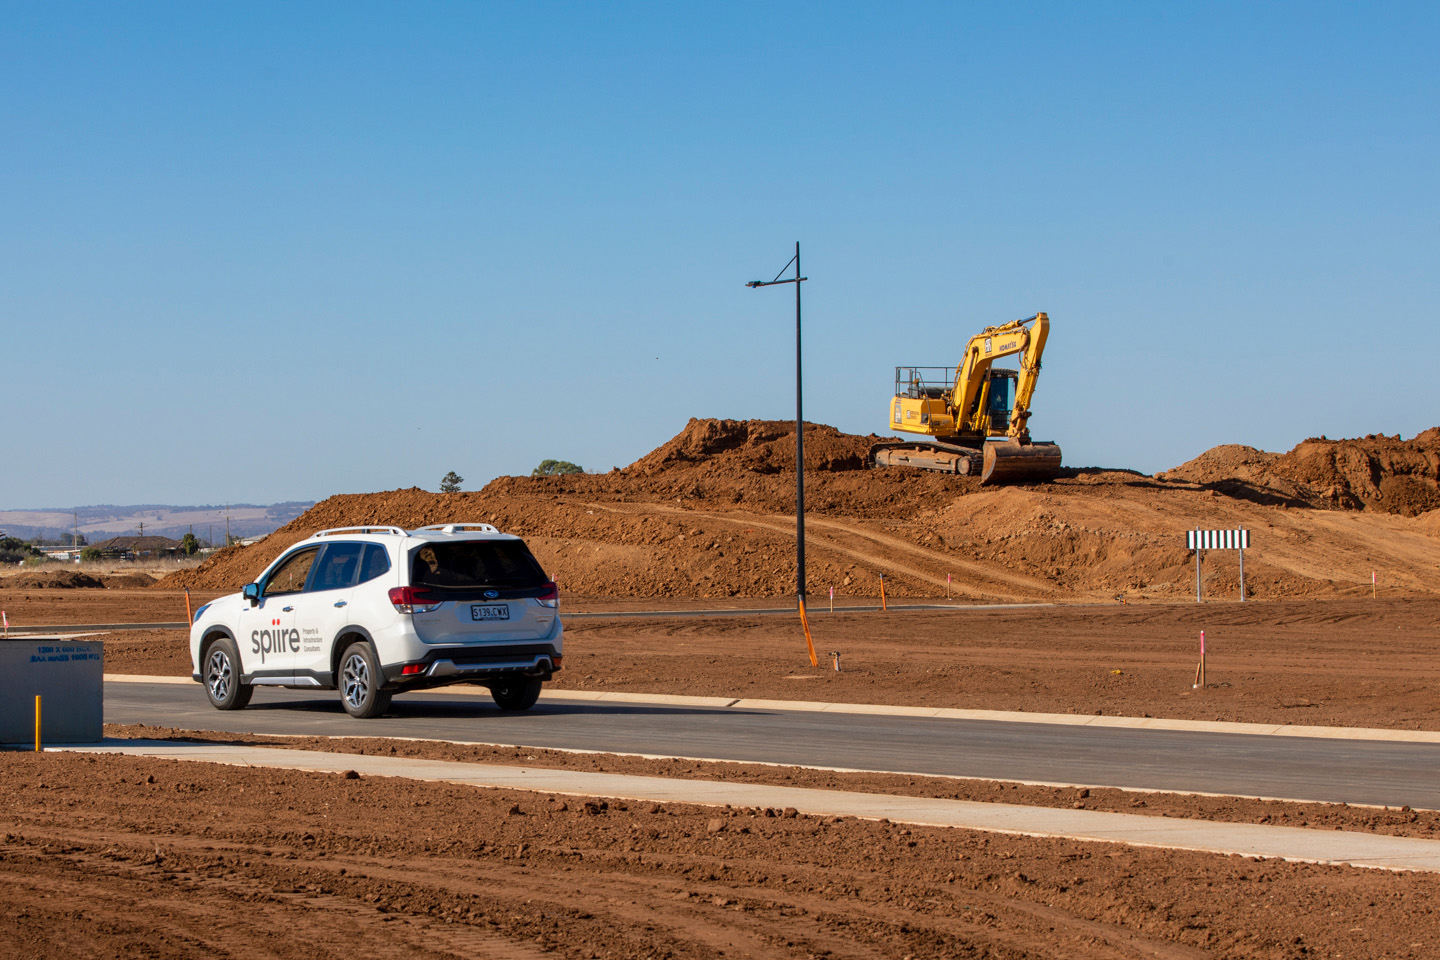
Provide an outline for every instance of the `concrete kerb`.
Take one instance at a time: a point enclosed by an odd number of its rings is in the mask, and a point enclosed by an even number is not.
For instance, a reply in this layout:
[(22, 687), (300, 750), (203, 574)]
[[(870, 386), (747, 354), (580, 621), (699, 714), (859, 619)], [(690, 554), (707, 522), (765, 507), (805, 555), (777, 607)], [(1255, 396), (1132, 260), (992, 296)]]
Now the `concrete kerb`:
[(363, 776), (386, 776), (537, 793), (738, 808), (791, 807), (808, 816), (836, 816), (1056, 839), (1099, 842), (1397, 871), (1440, 872), (1440, 841), (1351, 832), (1189, 820), (1114, 813), (712, 781), (674, 779), (576, 771), (226, 745), (107, 741), (101, 745), (52, 748), (57, 752), (115, 754), (327, 773), (354, 770)]
[[(773, 711), (811, 712), (995, 722), (1102, 727), (1109, 728), (1311, 738), (1423, 743), (1440, 743), (1440, 731), (1434, 731), (1265, 724), (1138, 717), (1056, 714), (925, 707), (634, 693), (545, 690), (541, 702), (605, 703)], [(106, 682), (191, 683), (191, 678), (106, 674)], [(444, 688), (445, 695), (490, 695), (484, 688), (458, 686)]]

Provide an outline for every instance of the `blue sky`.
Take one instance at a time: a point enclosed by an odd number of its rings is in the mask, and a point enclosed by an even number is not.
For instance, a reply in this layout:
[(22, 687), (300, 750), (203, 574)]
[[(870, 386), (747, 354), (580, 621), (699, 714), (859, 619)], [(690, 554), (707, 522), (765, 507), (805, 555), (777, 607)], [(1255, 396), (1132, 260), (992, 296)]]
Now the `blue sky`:
[(1432, 4), (160, 4), (9, 4), (0, 13), (0, 326), (12, 414), (0, 421), (0, 509), (110, 502), (264, 502), (417, 485), (431, 489), (453, 468), (470, 489), (553, 456), (601, 470), (633, 461), (698, 417), (793, 418), (793, 302), (788, 289), (746, 290), (744, 281), (775, 275), (801, 241), (805, 268), (806, 418), (860, 434), (883, 430), (894, 365), (949, 365), (978, 328), (1046, 310), (1053, 324), (1031, 430), (1062, 445), (1067, 464), (1165, 469), (1225, 441), (1283, 450), (1311, 435), (1412, 434), (1440, 423), (1436, 267), (1440, 246), (1438, 7)]

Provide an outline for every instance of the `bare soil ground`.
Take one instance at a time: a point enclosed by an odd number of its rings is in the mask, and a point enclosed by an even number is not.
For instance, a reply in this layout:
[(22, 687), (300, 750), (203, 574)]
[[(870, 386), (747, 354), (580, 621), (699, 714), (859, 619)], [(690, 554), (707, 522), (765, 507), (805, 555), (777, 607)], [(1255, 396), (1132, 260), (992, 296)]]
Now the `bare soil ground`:
[[(132, 759), (0, 752), (0, 955), (151, 957), (664, 957), (1267, 958), (1440, 956), (1435, 877), (785, 815), (779, 811), (591, 803), (504, 791)], [(796, 619), (786, 616), (571, 620), (558, 688), (1440, 730), (1433, 694), (1440, 676), (1440, 429), (1413, 438), (1309, 439), (1285, 455), (1221, 446), (1162, 476), (1098, 469), (1069, 470), (1058, 482), (984, 491), (971, 479), (864, 468), (869, 439), (815, 426), (806, 429), (812, 607), (822, 668), (810, 667)], [(498, 479), (481, 492), (442, 496), (414, 490), (332, 497), (256, 546), (228, 550), (153, 587), (0, 580), (0, 604), (13, 624), (182, 621), (186, 585), (194, 605), (248, 582), (288, 545), (322, 527), (483, 520), (524, 536), (564, 591), (566, 610), (774, 604), (793, 589), (793, 431), (785, 423), (694, 420), (673, 440), (625, 469), (595, 476)], [(882, 776), (436, 744), (285, 739), (285, 745), (823, 786), (1434, 837), (1438, 814)], [(1253, 603), (1176, 604), (1194, 591), (1185, 528), (1251, 528), (1245, 578)], [(966, 602), (1064, 601), (1070, 606), (966, 612), (823, 613), (815, 601), (834, 585), (843, 603), (874, 597), (882, 573), (891, 597), (939, 598), (947, 586)], [(115, 634), (106, 638), (109, 672), (189, 675), (184, 630)], [(1240, 588), (1233, 553), (1207, 557), (1206, 595), (1233, 598)], [(1209, 686), (1192, 690), (1200, 630), (1207, 631)], [(1371, 570), (1379, 572), (1381, 600), (1369, 600)], [(128, 728), (113, 735), (187, 734)]]
[(1440, 952), (1440, 928), (1434, 915), (1440, 876), (1381, 872), (839, 819), (787, 816), (785, 811), (601, 802), (414, 782), (105, 757), (0, 753), (0, 953), (44, 960), (90, 957), (441, 957), (1064, 958), (1185, 958), (1431, 957)]

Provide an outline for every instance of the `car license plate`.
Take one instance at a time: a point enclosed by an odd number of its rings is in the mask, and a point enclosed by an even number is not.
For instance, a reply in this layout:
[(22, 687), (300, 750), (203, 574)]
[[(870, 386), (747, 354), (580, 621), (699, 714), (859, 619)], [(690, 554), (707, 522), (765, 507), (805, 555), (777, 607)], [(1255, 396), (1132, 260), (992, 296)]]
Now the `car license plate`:
[(471, 605), (472, 621), (509, 620), (509, 606), (504, 604), (496, 605)]

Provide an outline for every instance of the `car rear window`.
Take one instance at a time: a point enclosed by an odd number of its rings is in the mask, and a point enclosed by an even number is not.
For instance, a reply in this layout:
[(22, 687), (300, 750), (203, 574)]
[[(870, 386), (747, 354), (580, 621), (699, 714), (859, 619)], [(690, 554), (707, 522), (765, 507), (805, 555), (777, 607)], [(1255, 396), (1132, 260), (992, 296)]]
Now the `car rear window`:
[(377, 544), (367, 544), (360, 576), (360, 582), (367, 582), (389, 571), (390, 567), (390, 562), (386, 548)]
[(466, 588), (489, 587), (518, 588), (538, 587), (547, 582), (546, 575), (523, 542), (518, 540), (476, 540), (445, 543), (430, 543), (412, 552), (411, 585), (441, 588)]

